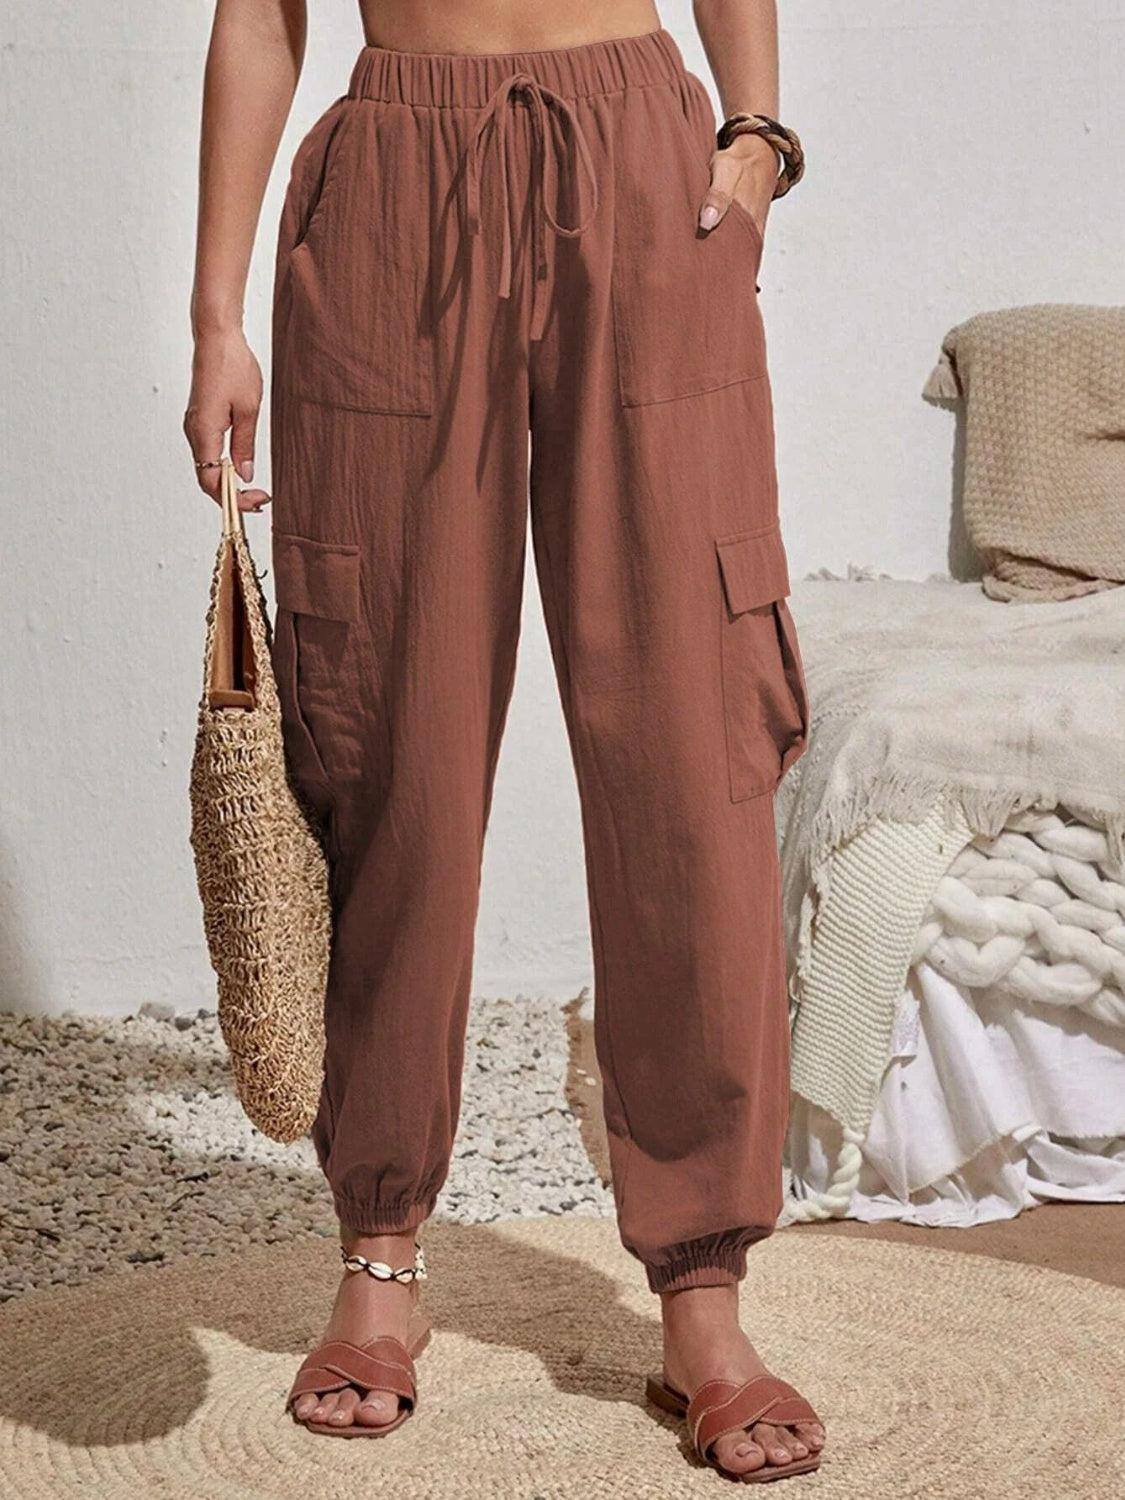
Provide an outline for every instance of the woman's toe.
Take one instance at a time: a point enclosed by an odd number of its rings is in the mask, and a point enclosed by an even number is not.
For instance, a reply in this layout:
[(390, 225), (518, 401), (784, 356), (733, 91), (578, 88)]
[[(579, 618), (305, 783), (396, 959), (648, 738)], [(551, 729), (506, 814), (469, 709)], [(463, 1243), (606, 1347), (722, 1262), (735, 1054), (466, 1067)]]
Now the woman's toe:
[(794, 1459), (802, 1459), (808, 1456), (810, 1450), (804, 1440), (796, 1430), (791, 1428), (786, 1430), (785, 1442)]
[(321, 1398), (313, 1414), (313, 1420), (320, 1422), (328, 1422), (337, 1405), (337, 1392), (331, 1392)]
[(750, 1437), (762, 1447), (770, 1464), (777, 1465), (788, 1464), (791, 1460), (791, 1453), (786, 1441), (787, 1435), (784, 1430), (767, 1423), (758, 1423), (751, 1430)]
[(825, 1435), (823, 1427), (818, 1423), (797, 1423), (794, 1428), (795, 1432), (802, 1442), (806, 1444), (810, 1452), (819, 1452), (824, 1445)]
[(355, 1411), (359, 1404), (360, 1398), (359, 1394), (354, 1388), (349, 1388), (339, 1393), (336, 1406), (329, 1420), (333, 1426), (352, 1426)]
[(719, 1467), (731, 1474), (740, 1475), (763, 1467), (767, 1462), (765, 1452), (746, 1432), (728, 1434), (716, 1441), (712, 1450), (712, 1456)]
[(394, 1420), (399, 1410), (399, 1399), (394, 1393), (383, 1391), (372, 1391), (367, 1394), (357, 1408), (356, 1421), (366, 1426), (383, 1426)]
[(319, 1404), (319, 1399), (314, 1393), (309, 1393), (300, 1397), (293, 1405), (293, 1411), (298, 1420), (304, 1421), (310, 1418)]

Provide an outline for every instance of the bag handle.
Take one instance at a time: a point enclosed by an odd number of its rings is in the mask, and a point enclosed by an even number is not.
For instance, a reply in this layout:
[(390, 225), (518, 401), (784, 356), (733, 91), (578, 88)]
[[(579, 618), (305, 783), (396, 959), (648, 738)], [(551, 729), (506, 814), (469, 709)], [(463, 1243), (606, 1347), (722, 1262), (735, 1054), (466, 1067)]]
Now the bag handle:
[(240, 531), (244, 532), (244, 523), (242, 513), (239, 506), (234, 465), (229, 458), (223, 457), (221, 465), (221, 476), (220, 485), (223, 516), (223, 536), (229, 538)]
[[(223, 516), (223, 531), (214, 574), (205, 667), (207, 703), (211, 709), (235, 708), (252, 710), (256, 705), (257, 672), (255, 645), (247, 611), (258, 607), (257, 601), (248, 595), (249, 586), (244, 570), (252, 568), (246, 548), (243, 514), (239, 507), (234, 464), (225, 457), (221, 462), (220, 499)], [(240, 535), (243, 543), (241, 548), (233, 544)]]

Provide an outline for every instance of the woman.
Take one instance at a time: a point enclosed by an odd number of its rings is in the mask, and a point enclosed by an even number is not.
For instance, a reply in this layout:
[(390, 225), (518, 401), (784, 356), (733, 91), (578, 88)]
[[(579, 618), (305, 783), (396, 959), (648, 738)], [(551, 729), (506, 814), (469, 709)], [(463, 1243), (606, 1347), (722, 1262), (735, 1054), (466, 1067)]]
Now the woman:
[[(410, 1415), (425, 1326), (416, 1308), (416, 1237), (446, 1176), (458, 1108), (482, 842), (517, 647), (529, 475), (535, 561), (581, 790), (595, 953), (596, 1028), (620, 1233), (662, 1303), (665, 1363), (649, 1397), (688, 1416), (700, 1454), (730, 1475), (758, 1481), (816, 1467), (825, 1435), (810, 1405), (768, 1374), (737, 1320), (747, 1247), (769, 1234), (779, 1209), (789, 1043), (771, 794), (804, 743), (806, 710), (778, 521), (765, 350), (754, 282), (780, 157), (757, 120), (734, 122), (716, 152), (713, 114), (649, 1), (366, 0), (363, 49), (347, 90), (299, 147), (282, 221), (276, 276), (272, 418), (277, 671), (291, 774), (321, 823), (332, 874), (335, 934), (327, 1008), (326, 1086), (313, 1137), (339, 1212), (345, 1269), (323, 1344), (304, 1362), (289, 1401), (294, 1418), (319, 1434), (385, 1436)], [(193, 384), (185, 426), (204, 491), (215, 497), (225, 432), (241, 479), (251, 486), (262, 377), (241, 331), (242, 299), (261, 198), (300, 73), (306, 0), (218, 0), (205, 86)], [(697, 0), (698, 25), (727, 113), (778, 113), (774, 0)], [(240, 504), (256, 510), (270, 497), (247, 487)]]

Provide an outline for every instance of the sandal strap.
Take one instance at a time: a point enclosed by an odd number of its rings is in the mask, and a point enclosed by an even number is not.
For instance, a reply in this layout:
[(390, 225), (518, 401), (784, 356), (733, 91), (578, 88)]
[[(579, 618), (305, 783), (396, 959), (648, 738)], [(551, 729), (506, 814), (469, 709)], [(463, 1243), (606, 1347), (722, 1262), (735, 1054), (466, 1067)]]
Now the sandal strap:
[(689, 1403), (687, 1417), (693, 1443), (701, 1457), (709, 1458), (710, 1450), (720, 1438), (730, 1433), (749, 1428), (761, 1421), (787, 1426), (804, 1422), (820, 1423), (820, 1419), (810, 1403), (789, 1384), (770, 1374), (762, 1374), (740, 1384), (730, 1380), (714, 1380), (706, 1382), (696, 1390)]
[(330, 1341), (312, 1351), (301, 1365), (289, 1394), (289, 1404), (306, 1394), (322, 1395), (354, 1386), (365, 1394), (373, 1390), (387, 1391), (396, 1395), (411, 1409), (416, 1401), (416, 1379), (414, 1362), (403, 1344), (392, 1336), (382, 1336), (362, 1346), (341, 1340)]

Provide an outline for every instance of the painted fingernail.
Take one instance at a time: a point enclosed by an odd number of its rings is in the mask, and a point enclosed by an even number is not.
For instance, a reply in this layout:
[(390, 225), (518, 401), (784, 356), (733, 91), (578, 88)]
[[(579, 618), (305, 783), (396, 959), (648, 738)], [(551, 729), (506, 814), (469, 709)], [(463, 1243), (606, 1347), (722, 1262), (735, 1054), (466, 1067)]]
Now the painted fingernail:
[(250, 461), (244, 461), (239, 466), (239, 474), (243, 481), (250, 482), (253, 477), (253, 463)]
[(702, 209), (700, 215), (700, 227), (705, 230), (709, 231), (715, 227), (719, 221), (719, 213), (717, 208), (711, 204), (707, 204)]

